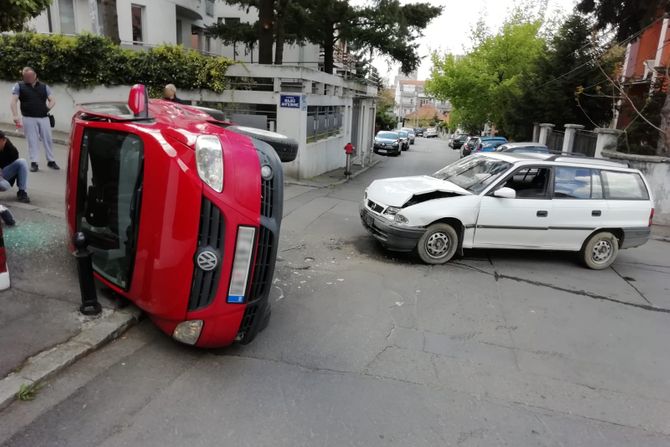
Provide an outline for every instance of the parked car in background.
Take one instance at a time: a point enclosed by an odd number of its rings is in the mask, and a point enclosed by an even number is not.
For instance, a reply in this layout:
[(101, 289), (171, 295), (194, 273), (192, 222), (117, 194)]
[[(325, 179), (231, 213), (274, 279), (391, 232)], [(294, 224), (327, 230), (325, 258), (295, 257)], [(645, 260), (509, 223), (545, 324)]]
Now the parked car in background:
[(408, 150), (410, 145), (408, 132), (401, 130), (397, 132), (400, 138), (401, 142), (401, 149), (404, 151)]
[(412, 128), (403, 127), (401, 130), (407, 132), (409, 137), (409, 142), (410, 144), (414, 144), (415, 142), (415, 137), (416, 137), (414, 129)]
[(508, 141), (505, 137), (491, 136), (481, 136), (478, 144), (473, 152), (492, 152), (496, 151), (497, 147), (508, 142)]
[(424, 136), (427, 138), (436, 138), (438, 135), (437, 128), (433, 127), (428, 127), (424, 133)]
[(466, 248), (486, 248), (578, 251), (580, 260), (589, 268), (598, 270), (607, 268), (614, 262), (620, 249), (641, 246), (648, 240), (655, 208), (649, 186), (641, 172), (616, 162), (597, 159), (546, 154), (493, 152), (474, 154), (449, 165), (430, 176), (415, 176), (375, 180), (365, 191), (360, 211), (363, 226), (386, 248), (393, 251), (416, 252), (426, 264), (443, 264)]
[(454, 134), (450, 140), (449, 145), (452, 149), (460, 149), (467, 140), (468, 139), (468, 135), (464, 134)]
[(415, 134), (418, 137), (423, 137), (424, 135), (424, 128), (416, 127), (418, 128), (414, 128)]
[(549, 153), (549, 150), (547, 146), (536, 142), (517, 142), (513, 143), (506, 143), (501, 145), (497, 147), (496, 152), (515, 152), (538, 153)]
[(471, 154), (475, 148), (479, 143), (480, 136), (469, 136), (461, 147), (461, 158), (465, 157)]
[(401, 144), (402, 144), (400, 136), (397, 132), (391, 131), (379, 131), (375, 137), (374, 141), (373, 152), (379, 154), (391, 154), (397, 156), (401, 154)]

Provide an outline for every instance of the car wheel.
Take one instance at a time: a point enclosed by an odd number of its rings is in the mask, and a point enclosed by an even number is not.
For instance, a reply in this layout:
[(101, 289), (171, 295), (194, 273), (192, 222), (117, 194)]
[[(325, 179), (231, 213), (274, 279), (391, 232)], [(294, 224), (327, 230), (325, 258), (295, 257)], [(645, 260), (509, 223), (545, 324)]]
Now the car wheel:
[(619, 242), (616, 236), (609, 232), (601, 232), (595, 234), (589, 238), (581, 252), (581, 257), (585, 265), (591, 269), (600, 270), (608, 268), (614, 261), (618, 255), (619, 247)]
[(457, 232), (451, 225), (444, 223), (437, 223), (430, 226), (419, 240), (417, 247), (418, 254), (422, 261), (428, 264), (443, 264), (449, 261), (454, 255), (458, 248), (459, 240)]

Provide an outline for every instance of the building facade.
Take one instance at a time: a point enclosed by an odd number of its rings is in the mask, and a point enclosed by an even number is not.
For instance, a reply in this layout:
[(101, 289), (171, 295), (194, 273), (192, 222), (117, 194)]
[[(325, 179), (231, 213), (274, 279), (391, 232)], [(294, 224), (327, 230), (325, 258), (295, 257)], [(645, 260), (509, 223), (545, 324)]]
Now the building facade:
[[(666, 71), (670, 61), (670, 18), (664, 18), (659, 12), (659, 17), (646, 28), (637, 39), (627, 45), (621, 79), (626, 94), (634, 100), (647, 97), (655, 89), (667, 90), (669, 80)], [(619, 111), (614, 119), (617, 128), (623, 129), (627, 127), (636, 115), (627, 101), (619, 101)]]
[(451, 104), (447, 101), (440, 101), (432, 97), (425, 92), (425, 81), (421, 80), (396, 78), (395, 99), (394, 112), (400, 122), (404, 120), (413, 119), (421, 115), (421, 112), (427, 109), (434, 109), (438, 117), (448, 115), (451, 110)]
[[(117, 12), (120, 38), (122, 46), (139, 49), (164, 44), (177, 44), (209, 54), (225, 56), (242, 62), (253, 63), (258, 61), (258, 48), (248, 49), (241, 43), (234, 46), (223, 45), (220, 41), (205, 35), (205, 27), (217, 23), (232, 23), (237, 22), (254, 23), (258, 18), (258, 13), (255, 9), (246, 10), (219, 0), (117, 0)], [(84, 32), (101, 33), (101, 0), (53, 0), (52, 4), (41, 14), (27, 23), (28, 28), (36, 32), (72, 35)], [(286, 45), (284, 49), (284, 62), (289, 65), (296, 65), (319, 69), (320, 50), (318, 45), (307, 44), (305, 45)]]

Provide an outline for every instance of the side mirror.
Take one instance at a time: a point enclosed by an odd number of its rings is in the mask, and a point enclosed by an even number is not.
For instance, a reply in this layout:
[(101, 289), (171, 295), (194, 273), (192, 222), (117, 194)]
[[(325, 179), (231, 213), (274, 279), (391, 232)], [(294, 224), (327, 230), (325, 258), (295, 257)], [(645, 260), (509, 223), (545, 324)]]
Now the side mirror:
[(500, 198), (514, 199), (516, 196), (516, 192), (514, 189), (507, 187), (503, 187), (501, 188), (496, 190), (493, 194), (493, 196)]
[(145, 85), (140, 84), (136, 84), (131, 87), (129, 94), (128, 101), (128, 105), (129, 109), (133, 112), (134, 116), (138, 118), (149, 118), (148, 103), (148, 96)]
[(260, 129), (243, 126), (234, 125), (226, 127), (226, 130), (230, 131), (263, 141), (271, 146), (275, 151), (282, 162), (291, 162), (296, 159), (298, 152), (299, 145), (297, 141), (281, 134)]

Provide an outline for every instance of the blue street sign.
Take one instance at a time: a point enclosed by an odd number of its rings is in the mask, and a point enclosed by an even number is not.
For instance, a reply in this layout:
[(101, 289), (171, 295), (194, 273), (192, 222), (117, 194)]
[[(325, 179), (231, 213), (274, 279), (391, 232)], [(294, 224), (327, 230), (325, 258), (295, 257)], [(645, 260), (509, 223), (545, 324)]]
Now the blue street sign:
[(300, 95), (280, 95), (280, 107), (285, 108), (300, 108), (301, 99)]

